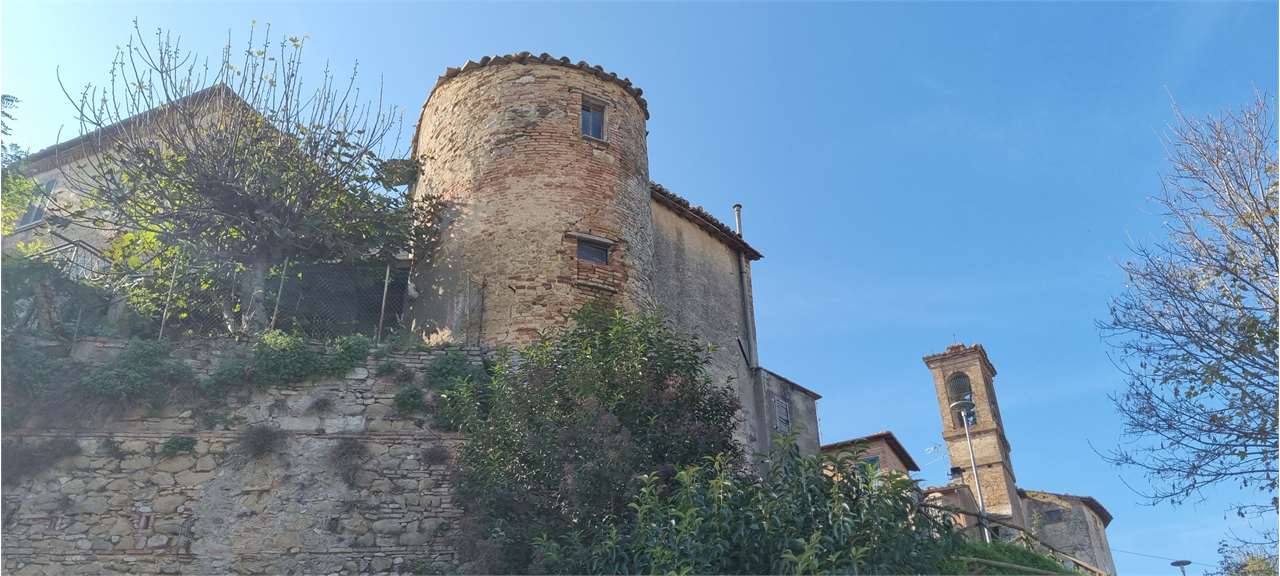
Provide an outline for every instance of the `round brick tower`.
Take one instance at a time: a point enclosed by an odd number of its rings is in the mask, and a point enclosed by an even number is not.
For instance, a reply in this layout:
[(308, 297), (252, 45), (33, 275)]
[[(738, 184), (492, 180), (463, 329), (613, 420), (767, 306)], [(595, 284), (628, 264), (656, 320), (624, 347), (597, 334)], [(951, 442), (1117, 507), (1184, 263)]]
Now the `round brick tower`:
[(583, 63), (526, 53), (471, 62), (440, 77), (423, 107), (413, 145), (424, 166), (413, 193), (435, 195), (442, 201), (444, 230), (438, 243), (428, 254), (415, 254), (409, 324), (418, 333), (447, 335), (452, 342), (494, 346), (523, 344), (535, 339), (540, 331), (559, 326), (578, 306), (601, 297), (632, 308), (649, 306), (653, 252), (653, 217), (651, 212), (646, 139), (647, 106), (639, 91), (629, 81)]

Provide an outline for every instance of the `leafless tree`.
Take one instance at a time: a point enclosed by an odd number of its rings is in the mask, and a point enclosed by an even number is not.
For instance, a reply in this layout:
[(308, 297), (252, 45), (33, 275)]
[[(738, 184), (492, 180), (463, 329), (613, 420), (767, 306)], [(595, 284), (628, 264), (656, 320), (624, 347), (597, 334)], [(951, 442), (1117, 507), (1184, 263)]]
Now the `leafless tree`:
[(1098, 323), (1106, 339), (1113, 347), (1128, 380), (1127, 389), (1113, 399), (1125, 421), (1125, 442), (1107, 455), (1111, 462), (1143, 470), (1151, 485), (1143, 494), (1153, 502), (1181, 503), (1213, 485), (1238, 485), (1250, 495), (1231, 508), (1243, 517), (1274, 516), (1277, 510), (1277, 212), (1276, 134), (1269, 96), (1259, 94), (1250, 105), (1215, 116), (1194, 119), (1177, 111), (1166, 145), (1171, 166), (1157, 201), (1166, 218), (1167, 239), (1151, 246), (1138, 246), (1123, 268), (1128, 277), (1127, 291), (1112, 301), (1109, 319)]

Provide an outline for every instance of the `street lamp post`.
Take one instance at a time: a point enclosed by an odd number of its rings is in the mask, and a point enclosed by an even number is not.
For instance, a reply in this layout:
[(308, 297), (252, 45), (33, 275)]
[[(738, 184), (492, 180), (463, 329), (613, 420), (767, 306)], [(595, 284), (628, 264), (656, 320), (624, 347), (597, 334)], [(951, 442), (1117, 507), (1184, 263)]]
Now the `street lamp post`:
[(979, 509), (979, 524), (982, 530), (985, 543), (990, 543), (991, 539), (985, 516), (985, 505), (976, 463), (976, 459), (969, 430), (969, 415), (974, 413), (975, 405), (971, 400), (960, 400), (950, 404), (950, 408), (961, 416), (970, 457)]
[(1186, 560), (1178, 560), (1170, 563), (1171, 565), (1179, 568), (1182, 576), (1186, 576), (1185, 567), (1191, 563), (1190, 561)]

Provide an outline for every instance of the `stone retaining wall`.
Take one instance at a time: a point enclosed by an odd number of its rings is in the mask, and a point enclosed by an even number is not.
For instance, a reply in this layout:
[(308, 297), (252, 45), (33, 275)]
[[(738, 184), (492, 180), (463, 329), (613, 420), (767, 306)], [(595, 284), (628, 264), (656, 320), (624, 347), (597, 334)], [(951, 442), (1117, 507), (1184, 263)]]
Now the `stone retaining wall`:
[[(195, 412), (180, 406), (150, 415), (143, 410), (79, 428), (29, 429), (5, 434), (5, 442), (36, 443), (67, 437), (79, 444), (82, 453), (3, 490), (3, 565), (5, 574), (109, 574), (114, 573), (295, 574), (409, 573), (446, 570), (454, 557), (449, 534), (460, 513), (451, 499), (450, 477), (460, 436), (433, 431), (424, 419), (397, 415), (391, 404), (397, 384), (373, 375), (376, 360), (344, 377), (256, 392), (251, 397), (230, 400), (221, 422), (210, 429)], [(274, 454), (253, 460), (238, 450), (238, 435), (249, 424), (267, 424), (288, 432), (284, 447)], [(369, 450), (350, 486), (342, 479), (329, 453), (343, 438), (355, 438)], [(210, 370), (224, 350), (217, 347), (185, 346), (174, 353), (202, 372)], [(123, 346), (119, 342), (98, 341), (78, 346), (72, 354), (81, 359), (106, 357)], [(159, 448), (174, 435), (195, 438), (194, 453), (162, 458)], [(391, 355), (419, 373), (444, 351)], [(482, 362), (480, 350), (465, 350), (472, 362)]]

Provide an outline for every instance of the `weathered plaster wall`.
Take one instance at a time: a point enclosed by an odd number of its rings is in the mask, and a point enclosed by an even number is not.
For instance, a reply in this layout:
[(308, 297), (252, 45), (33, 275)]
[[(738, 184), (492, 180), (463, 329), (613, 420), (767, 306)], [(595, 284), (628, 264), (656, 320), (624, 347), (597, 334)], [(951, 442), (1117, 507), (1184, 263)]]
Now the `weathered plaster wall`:
[[(726, 382), (735, 387), (742, 406), (742, 424), (739, 428), (738, 440), (746, 446), (757, 447), (768, 440), (769, 431), (762, 431), (763, 399), (747, 358), (750, 354), (749, 332), (744, 328), (745, 315), (741, 296), (737, 254), (722, 243), (668, 208), (655, 202), (652, 206), (654, 229), (654, 286), (658, 311), (679, 329), (698, 338), (713, 347), (709, 372), (717, 382)], [(742, 281), (749, 286), (749, 267)]]
[(1022, 490), (1023, 506), (1026, 511), (1028, 528), (1039, 538), (1050, 545), (1112, 574), (1116, 572), (1103, 522), (1079, 497), (1031, 490)]
[(785, 398), (788, 407), (790, 424), (790, 431), (770, 429), (770, 433), (777, 432), (787, 432), (794, 435), (800, 452), (806, 455), (816, 454), (820, 447), (816, 405), (817, 396), (797, 386), (790, 381), (768, 370), (760, 369), (761, 377), (764, 384), (768, 421), (771, 428), (777, 421), (780, 406), (774, 399)]
[[(587, 70), (548, 64), (511, 62), (469, 69), (438, 85), (424, 107), (414, 147), (426, 163), (414, 193), (439, 195), (446, 204), (446, 229), (437, 249), (422, 259), (413, 278), (416, 330), (448, 330), (456, 341), (498, 346), (530, 343), (541, 331), (562, 325), (572, 311), (589, 300), (605, 297), (636, 310), (649, 306), (653, 248), (644, 111), (636, 98), (622, 87)], [(614, 242), (607, 267), (577, 261), (575, 234), (588, 234)], [(583, 98), (606, 105), (604, 141), (588, 138), (579, 133)]]
[[(231, 401), (226, 415), (233, 422), (206, 430), (192, 411), (179, 407), (151, 415), (141, 410), (110, 421), (73, 428), (25, 430), (5, 434), (5, 441), (41, 442), (53, 437), (71, 438), (82, 446), (82, 453), (3, 491), (4, 573), (16, 574), (193, 573), (198, 574), (385, 573), (443, 564), (453, 559), (448, 530), (460, 513), (451, 500), (449, 477), (459, 436), (435, 432), (421, 419), (398, 416), (391, 405), (395, 384), (370, 376), (371, 369), (359, 368), (345, 377), (255, 393), (248, 399)], [(283, 451), (254, 461), (239, 452), (236, 438), (245, 425), (267, 423), (289, 432)], [(355, 438), (370, 450), (351, 487), (341, 480), (329, 455), (331, 447), (343, 438)], [(159, 446), (176, 434), (196, 438), (195, 453), (163, 458), (157, 455)], [(180, 349), (177, 353), (198, 369), (209, 369), (217, 356), (207, 349)], [(80, 358), (110, 355), (115, 344), (101, 342), (79, 347)], [(442, 352), (395, 356), (396, 360), (419, 369)], [(449, 461), (429, 463), (423, 458), (433, 446), (449, 450)], [(114, 439), (128, 454), (119, 459), (104, 452), (102, 439)], [(311, 409), (317, 398), (329, 398), (333, 407), (322, 414)], [(478, 363), (479, 351), (469, 352)]]

